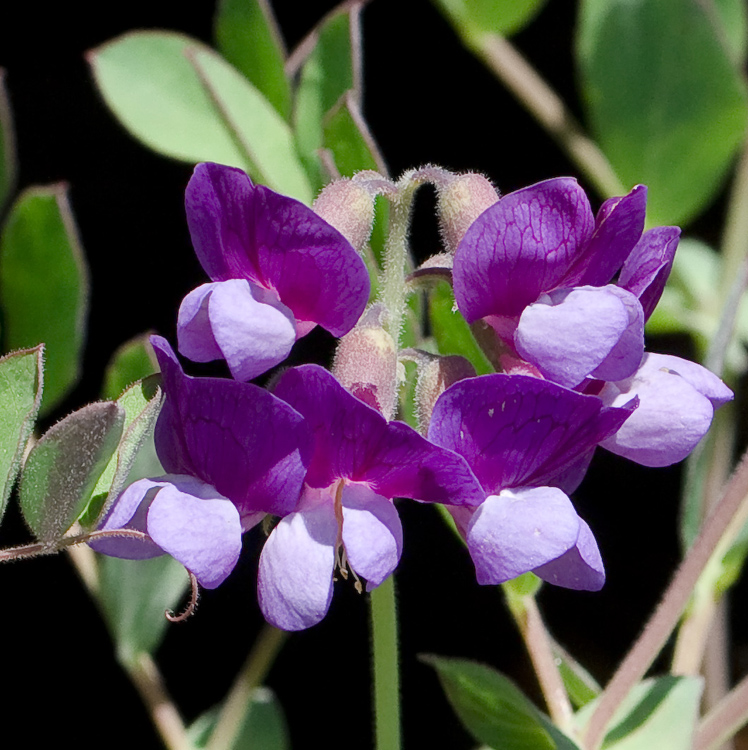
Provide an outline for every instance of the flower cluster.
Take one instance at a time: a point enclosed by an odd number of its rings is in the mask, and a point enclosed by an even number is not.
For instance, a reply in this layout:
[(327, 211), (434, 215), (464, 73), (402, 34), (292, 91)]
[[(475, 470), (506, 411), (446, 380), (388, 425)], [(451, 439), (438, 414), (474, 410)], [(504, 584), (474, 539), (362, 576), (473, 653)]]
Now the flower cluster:
[[(597, 591), (606, 577), (594, 535), (570, 501), (598, 445), (648, 466), (663, 466), (683, 459), (706, 433), (715, 409), (733, 395), (716, 376), (693, 362), (645, 352), (643, 327), (664, 288), (680, 233), (674, 226), (643, 231), (647, 190), (639, 185), (626, 196), (605, 202), (595, 218), (582, 188), (571, 178), (550, 180), (500, 198), (482, 177), (478, 202), (455, 180), (440, 201), (447, 254), (457, 306), (499, 371), (475, 378), (464, 359), (429, 357), (441, 374), (418, 395), (422, 432), (395, 419), (398, 342), (381, 327), (389, 312), (380, 300), (364, 314), (369, 297), (369, 274), (359, 252), (371, 228), (373, 196), (386, 181), (380, 177), (332, 183), (312, 209), (252, 182), (242, 171), (214, 164), (200, 164), (186, 189), (187, 218), (195, 251), (210, 281), (189, 293), (179, 308), (178, 351), (192, 361), (225, 360), (233, 378), (197, 378), (186, 375), (166, 339), (153, 337), (167, 397), (154, 436), (166, 476), (134, 482), (113, 504), (101, 528), (142, 530), (149, 541), (124, 538), (96, 542), (99, 552), (138, 559), (168, 552), (208, 588), (218, 586), (233, 569), (241, 549), (241, 535), (268, 515), (279, 518), (266, 541), (259, 561), (258, 600), (267, 621), (283, 629), (300, 630), (321, 621), (330, 606), (336, 572), (374, 589), (393, 573), (402, 554), (403, 534), (394, 498), (446, 505), (466, 543), (481, 584), (498, 584), (531, 570), (550, 584)], [(343, 340), (333, 373), (313, 364), (282, 371), (266, 389), (247, 382), (284, 361), (294, 344), (317, 324)]]

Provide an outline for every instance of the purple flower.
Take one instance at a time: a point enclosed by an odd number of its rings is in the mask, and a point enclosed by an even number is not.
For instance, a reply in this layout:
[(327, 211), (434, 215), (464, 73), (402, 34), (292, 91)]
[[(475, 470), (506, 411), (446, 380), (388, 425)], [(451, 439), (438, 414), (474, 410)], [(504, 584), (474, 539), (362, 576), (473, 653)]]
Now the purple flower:
[(530, 570), (549, 582), (574, 589), (597, 590), (604, 584), (604, 569), (595, 540), (586, 523), (578, 517), (566, 493), (576, 487), (596, 445), (616, 432), (629, 416), (636, 403), (628, 403), (622, 408), (607, 407), (596, 397), (583, 395), (544, 380), (521, 375), (496, 374), (461, 380), (445, 391), (435, 403), (428, 439), (465, 457), (481, 486), (483, 501), (479, 507), (450, 508), (474, 561), (479, 584), (499, 584)]
[[(568, 387), (578, 386), (587, 376), (604, 380), (618, 380), (630, 376), (637, 368), (643, 353), (644, 312), (637, 290), (608, 283), (629, 259), (641, 238), (645, 215), (646, 187), (637, 185), (627, 196), (606, 200), (595, 219), (583, 190), (572, 178), (557, 178), (511, 193), (486, 210), (469, 228), (455, 253), (453, 273), (455, 297), (459, 308), (469, 323), (482, 318), (491, 325), (509, 353), (533, 364), (543, 376)], [(654, 246), (638, 260), (640, 266), (662, 248)]]
[(273, 392), (303, 415), (313, 437), (313, 450), (299, 507), (280, 521), (264, 545), (259, 564), (258, 593), (261, 609), (269, 623), (286, 630), (302, 630), (322, 620), (331, 603), (335, 567), (346, 577), (346, 563), (354, 575), (366, 578), (367, 591), (381, 584), (397, 566), (402, 548), (402, 528), (391, 498), (402, 497), (460, 505), (476, 505), (484, 499), (481, 490), (463, 458), (431, 443), (402, 422), (389, 422), (377, 411), (347, 392), (328, 371), (314, 365), (305, 365), (283, 373)]
[(161, 368), (166, 399), (155, 428), (156, 450), (167, 475), (156, 479), (144, 479), (131, 485), (116, 499), (100, 529), (131, 528), (147, 533), (153, 543), (115, 538), (94, 543), (94, 548), (109, 555), (131, 558), (150, 557), (167, 551), (196, 575), (202, 586), (217, 587), (234, 567), (241, 547), (241, 534), (261, 520), (266, 514), (285, 515), (296, 509), (310, 457), (310, 435), (302, 416), (287, 404), (260, 387), (227, 379), (195, 378), (185, 375), (166, 339), (155, 336), (151, 338)]
[(369, 299), (369, 277), (364, 263), (347, 239), (305, 205), (262, 186), (256, 186), (242, 170), (211, 163), (198, 164), (186, 190), (187, 221), (197, 257), (212, 283), (200, 286), (185, 297), (178, 316), (179, 352), (197, 362), (225, 358), (235, 379), (250, 380), (285, 359), (295, 341), (319, 324), (335, 336), (342, 336), (354, 326)]

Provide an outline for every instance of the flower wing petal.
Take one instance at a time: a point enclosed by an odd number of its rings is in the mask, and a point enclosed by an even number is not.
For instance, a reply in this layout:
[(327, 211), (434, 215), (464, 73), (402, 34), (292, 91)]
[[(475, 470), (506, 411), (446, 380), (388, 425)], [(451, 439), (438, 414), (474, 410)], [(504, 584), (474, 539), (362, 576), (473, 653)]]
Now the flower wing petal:
[(330, 606), (333, 590), (333, 576), (338, 529), (333, 507), (330, 503), (289, 514), (279, 522), (266, 541), (260, 557), (258, 577), (258, 600), (265, 619), (273, 625), (283, 630), (294, 631), (308, 628), (322, 620)]
[(548, 487), (505, 489), (497, 495), (491, 495), (476, 511), (468, 527), (466, 542), (476, 568), (477, 579), (480, 584), (499, 584), (538, 567), (561, 556), (576, 543), (579, 533), (579, 519), (568, 497), (560, 489)]

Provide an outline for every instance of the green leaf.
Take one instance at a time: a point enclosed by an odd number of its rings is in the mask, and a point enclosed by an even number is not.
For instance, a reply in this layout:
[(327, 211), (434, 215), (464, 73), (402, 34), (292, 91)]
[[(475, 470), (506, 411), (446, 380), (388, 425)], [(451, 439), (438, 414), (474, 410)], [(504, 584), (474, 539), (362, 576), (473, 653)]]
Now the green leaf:
[(5, 85), (5, 70), (0, 67), (0, 213), (15, 188), (17, 169), (17, 162), (15, 150), (15, 141), (11, 106)]
[(552, 643), (553, 651), (558, 667), (559, 672), (567, 692), (572, 703), (577, 709), (581, 708), (598, 697), (602, 691), (601, 687), (588, 671), (564, 649), (558, 643)]
[(434, 287), (429, 293), (429, 315), (433, 336), (436, 341), (439, 353), (443, 355), (461, 355), (470, 361), (475, 368), (478, 375), (491, 373), (495, 371), (475, 340), (469, 326), (455, 307), (454, 299), (451, 287), (446, 281), (438, 281)]
[[(257, 748), (263, 750), (290, 750), (291, 746), (285, 717), (281, 706), (275, 694), (268, 687), (258, 687), (252, 693), (249, 701), (245, 707), (240, 729), (234, 741), (226, 750), (243, 750), (247, 748)], [(217, 707), (202, 715), (189, 727), (188, 736), (196, 748), (206, 748), (219, 716), (219, 708)]]
[(508, 36), (519, 31), (533, 20), (545, 4), (546, 0), (434, 0), (435, 4), (457, 29), (462, 37), (471, 37), (491, 33)]
[[(745, 61), (748, 50), (748, 9), (744, 0), (715, 0), (713, 7), (717, 12), (720, 23), (724, 41), (736, 66), (740, 66)], [(709, 5), (704, 6), (709, 9)]]
[(43, 345), (33, 349), (23, 350), (6, 355), (0, 359), (0, 413), (3, 417), (0, 421), (0, 480), (3, 484), (0, 490), (0, 521), (4, 514), (11, 491), (18, 473), (25, 448), (33, 429), (35, 419), (40, 407), (43, 381)]
[(744, 137), (747, 112), (746, 86), (722, 40), (722, 28), (705, 4), (688, 0), (583, 0), (577, 42), (577, 55), (587, 113), (597, 139), (622, 181), (627, 184), (644, 183), (649, 186), (648, 220), (652, 225), (686, 223), (707, 205), (719, 188)]
[(265, 97), (285, 120), (290, 120), (292, 98), (290, 85), (284, 70), (286, 52), (272, 10), (267, 0), (220, 0), (215, 20), (214, 33), (218, 49), (228, 61), (248, 79)]
[(316, 38), (316, 43), (305, 61), (301, 70), (294, 108), (294, 125), (298, 146), (306, 167), (319, 188), (327, 181), (322, 174), (317, 152), (324, 145), (323, 122), (325, 116), (348, 91), (353, 91), (356, 99), (360, 99), (360, 51), (361, 47), (359, 23), (360, 6), (356, 5), (332, 13), (312, 33), (312, 38)]
[(540, 713), (512, 681), (490, 667), (467, 660), (430, 656), (421, 659), (435, 668), (447, 698), (463, 724), (477, 741), (484, 743), (497, 750), (556, 750), (557, 744), (541, 721)]
[(102, 398), (110, 400), (116, 400), (128, 386), (150, 375), (158, 372), (158, 365), (152, 348), (149, 342), (150, 334), (146, 333), (135, 337), (124, 343), (116, 350), (105, 371), (104, 383), (102, 391)]
[[(699, 714), (699, 707), (703, 684), (700, 677), (678, 677), (669, 675), (663, 677), (645, 680), (637, 685), (626, 698), (613, 718), (602, 746), (604, 750), (647, 750), (662, 748), (669, 750), (692, 750), (694, 733)], [(596, 701), (585, 706), (577, 715), (580, 727), (584, 726), (594, 710)]]
[(213, 51), (198, 41), (174, 32), (132, 32), (117, 38), (90, 52), (88, 57), (99, 91), (115, 115), (134, 137), (161, 154), (188, 162), (213, 161), (242, 168), (256, 180), (309, 204), (313, 192), (296, 152), (290, 128), (269, 102), (245, 77)]
[(165, 610), (175, 610), (190, 582), (183, 567), (168, 554), (145, 560), (129, 560), (98, 555), (100, 582), (98, 593), (105, 619), (117, 648), (118, 657), (124, 664), (133, 664), (141, 651), (152, 654), (162, 641), (168, 622), (165, 617)]
[(24, 517), (33, 533), (41, 542), (53, 542), (61, 537), (80, 516), (88, 503), (98, 480), (117, 447), (122, 433), (125, 416), (124, 409), (112, 402), (99, 402), (88, 405), (64, 418), (45, 433), (29, 453), (22, 473), (19, 490), (19, 500)]
[(163, 404), (163, 392), (159, 386), (160, 380), (159, 375), (153, 375), (129, 387), (116, 402), (122, 409), (125, 415), (122, 435), (116, 450), (99, 478), (93, 491), (91, 501), (81, 522), (84, 527), (95, 527), (123, 488), (127, 481), (138, 454), (152, 434), (159, 413)]
[(13, 205), (0, 239), (0, 303), (4, 318), (4, 344), (6, 349), (30, 348), (40, 343), (45, 343), (45, 385), (41, 411), (46, 414), (63, 399), (79, 378), (88, 309), (88, 273), (68, 199), (66, 186), (60, 184), (47, 187), (33, 187), (23, 192)]

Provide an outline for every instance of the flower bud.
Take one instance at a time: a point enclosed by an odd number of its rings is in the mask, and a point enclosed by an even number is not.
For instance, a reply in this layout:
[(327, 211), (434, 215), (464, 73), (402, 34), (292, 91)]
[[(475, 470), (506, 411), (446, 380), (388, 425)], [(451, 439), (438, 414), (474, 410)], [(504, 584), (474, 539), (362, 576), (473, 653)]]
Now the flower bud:
[(395, 415), (398, 385), (398, 365), (397, 352), (394, 340), (381, 325), (380, 321), (383, 314), (380, 306), (373, 306), (363, 317), (354, 329), (340, 339), (332, 370), (338, 381), (354, 395), (383, 414), (389, 420)]
[(427, 434), (433, 409), (436, 401), (443, 391), (458, 381), (467, 378), (476, 376), (476, 372), (473, 366), (466, 358), (457, 355), (443, 356), (422, 354), (418, 361), (418, 377), (415, 395), (415, 400), (419, 431), (423, 434)]
[(374, 219), (374, 198), (364, 185), (346, 178), (328, 184), (319, 194), (313, 205), (314, 211), (343, 235), (359, 253), (368, 241), (372, 230)]
[(453, 252), (472, 223), (489, 207), (499, 200), (499, 194), (487, 178), (477, 173), (469, 173), (455, 176), (444, 184), (437, 185), (438, 195), (437, 210), (443, 242), (447, 251)]

